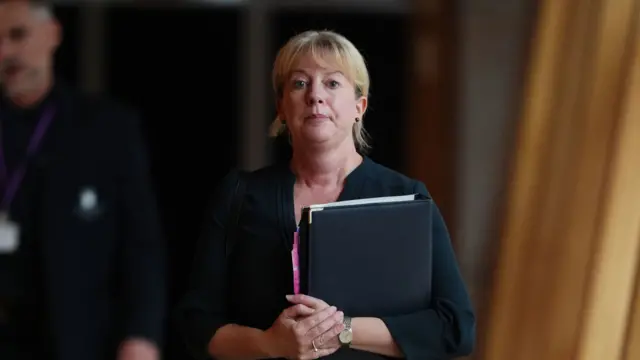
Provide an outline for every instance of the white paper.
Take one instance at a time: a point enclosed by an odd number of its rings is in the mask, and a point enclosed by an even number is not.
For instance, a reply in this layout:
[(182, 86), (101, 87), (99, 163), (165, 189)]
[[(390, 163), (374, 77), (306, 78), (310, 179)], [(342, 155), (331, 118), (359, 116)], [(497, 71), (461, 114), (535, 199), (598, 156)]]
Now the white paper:
[(335, 207), (348, 206), (369, 204), (401, 202), (406, 201), (411, 201), (416, 199), (416, 194), (409, 195), (393, 196), (381, 197), (367, 198), (363, 199), (349, 200), (330, 203), (324, 204), (316, 204), (306, 207), (312, 210), (320, 210), (329, 207)]

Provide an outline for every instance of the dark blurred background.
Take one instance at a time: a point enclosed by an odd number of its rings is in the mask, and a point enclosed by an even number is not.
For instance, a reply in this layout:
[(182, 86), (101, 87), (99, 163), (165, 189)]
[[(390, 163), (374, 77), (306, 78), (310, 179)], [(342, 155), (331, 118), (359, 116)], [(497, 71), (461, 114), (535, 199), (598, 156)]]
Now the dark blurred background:
[[(103, 67), (105, 75), (99, 91), (135, 107), (142, 115), (151, 156), (153, 172), (171, 255), (171, 305), (183, 293), (193, 249), (208, 193), (232, 167), (238, 166), (242, 125), (242, 100), (246, 97), (247, 85), (242, 81), (244, 68), (241, 50), (243, 42), (242, 16), (245, 9), (238, 7), (210, 7), (157, 5), (152, 7), (125, 6), (113, 6), (103, 9), (105, 45)], [(401, 137), (404, 115), (407, 77), (404, 71), (407, 54), (407, 15), (399, 12), (357, 12), (352, 9), (341, 11), (330, 9), (284, 9), (267, 14), (270, 30), (264, 61), (264, 92), (269, 101), (264, 117), (267, 126), (275, 115), (270, 86), (270, 64), (278, 49), (289, 37), (308, 29), (331, 29), (342, 33), (358, 46), (367, 60), (372, 80), (370, 106), (366, 118), (366, 126), (373, 139), (372, 158), (392, 168), (399, 168), (401, 161)], [(60, 75), (73, 84), (81, 83), (79, 71), (82, 48), (80, 41), (82, 7), (63, 5), (56, 9), (64, 28), (65, 39), (57, 60)], [(171, 328), (165, 356), (170, 360), (185, 357), (178, 335)], [(272, 142), (269, 158), (273, 160), (289, 156), (286, 142), (266, 140)]]
[[(484, 287), (485, 272), (476, 271), (486, 263), (484, 252), (493, 233), (494, 211), (503, 192), (503, 170), (514, 123), (524, 56), (532, 14), (532, 0), (518, 0), (507, 3), (497, 0), (426, 1), (421, 13), (435, 16), (417, 16), (411, 1), (394, 0), (360, 1), (263, 1), (155, 2), (137, 1), (117, 2), (113, 5), (61, 4), (55, 10), (64, 27), (64, 41), (57, 58), (58, 73), (69, 82), (90, 91), (102, 93), (135, 107), (142, 115), (152, 163), (152, 167), (170, 253), (171, 305), (183, 294), (195, 243), (203, 215), (205, 200), (221, 178), (233, 167), (256, 168), (289, 156), (287, 141), (272, 141), (266, 137), (267, 126), (275, 116), (270, 81), (271, 64), (278, 49), (292, 35), (310, 29), (329, 29), (342, 33), (360, 49), (367, 62), (372, 81), (370, 104), (364, 122), (373, 139), (372, 159), (425, 181), (436, 199), (440, 202), (452, 232), (461, 265), (475, 298)], [(171, 326), (164, 354), (167, 359), (187, 359), (180, 338)], [(420, 136), (429, 141), (434, 160), (412, 159), (412, 147), (421, 146)], [(412, 97), (418, 90), (434, 98), (416, 106)], [(432, 53), (415, 52), (416, 44), (425, 45), (424, 41), (433, 41)], [(434, 67), (434, 80), (430, 82), (420, 66)], [(448, 167), (437, 166), (439, 155), (447, 155)], [(425, 117), (425, 126), (415, 122)], [(408, 140), (413, 131), (418, 140)], [(421, 167), (427, 172), (410, 172)]]

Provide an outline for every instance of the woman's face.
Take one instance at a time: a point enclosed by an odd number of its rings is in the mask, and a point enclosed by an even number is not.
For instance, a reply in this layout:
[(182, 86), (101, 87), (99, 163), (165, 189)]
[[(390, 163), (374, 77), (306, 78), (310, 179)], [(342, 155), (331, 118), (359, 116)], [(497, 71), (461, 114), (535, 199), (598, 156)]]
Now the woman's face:
[(284, 83), (282, 96), (278, 105), (278, 112), (280, 117), (286, 124), (291, 135), (294, 146), (323, 146), (336, 147), (347, 141), (353, 142), (352, 129), (356, 118), (361, 118), (366, 109), (367, 101), (365, 97), (356, 98), (354, 85), (336, 68), (321, 66), (310, 56), (302, 56)]

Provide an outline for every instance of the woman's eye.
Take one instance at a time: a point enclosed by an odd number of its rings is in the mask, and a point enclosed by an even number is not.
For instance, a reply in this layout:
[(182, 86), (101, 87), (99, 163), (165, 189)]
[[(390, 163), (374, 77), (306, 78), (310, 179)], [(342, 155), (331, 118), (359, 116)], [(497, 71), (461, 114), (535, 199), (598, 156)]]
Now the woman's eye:
[(301, 89), (305, 87), (305, 82), (301, 80), (295, 80), (293, 84), (295, 89)]
[(339, 88), (340, 83), (334, 80), (330, 80), (328, 83), (329, 87), (333, 89), (337, 88), (338, 86)]

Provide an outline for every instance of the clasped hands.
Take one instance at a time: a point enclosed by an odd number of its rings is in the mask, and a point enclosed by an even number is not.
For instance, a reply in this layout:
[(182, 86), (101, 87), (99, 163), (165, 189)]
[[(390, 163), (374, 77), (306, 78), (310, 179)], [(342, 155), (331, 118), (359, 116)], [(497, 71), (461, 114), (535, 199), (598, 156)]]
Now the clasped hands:
[(273, 351), (273, 356), (294, 360), (318, 359), (336, 352), (341, 346), (337, 336), (344, 330), (343, 318), (345, 314), (321, 300), (305, 295), (291, 295), (286, 297), (293, 305), (283, 311), (273, 324), (265, 333), (269, 346)]

